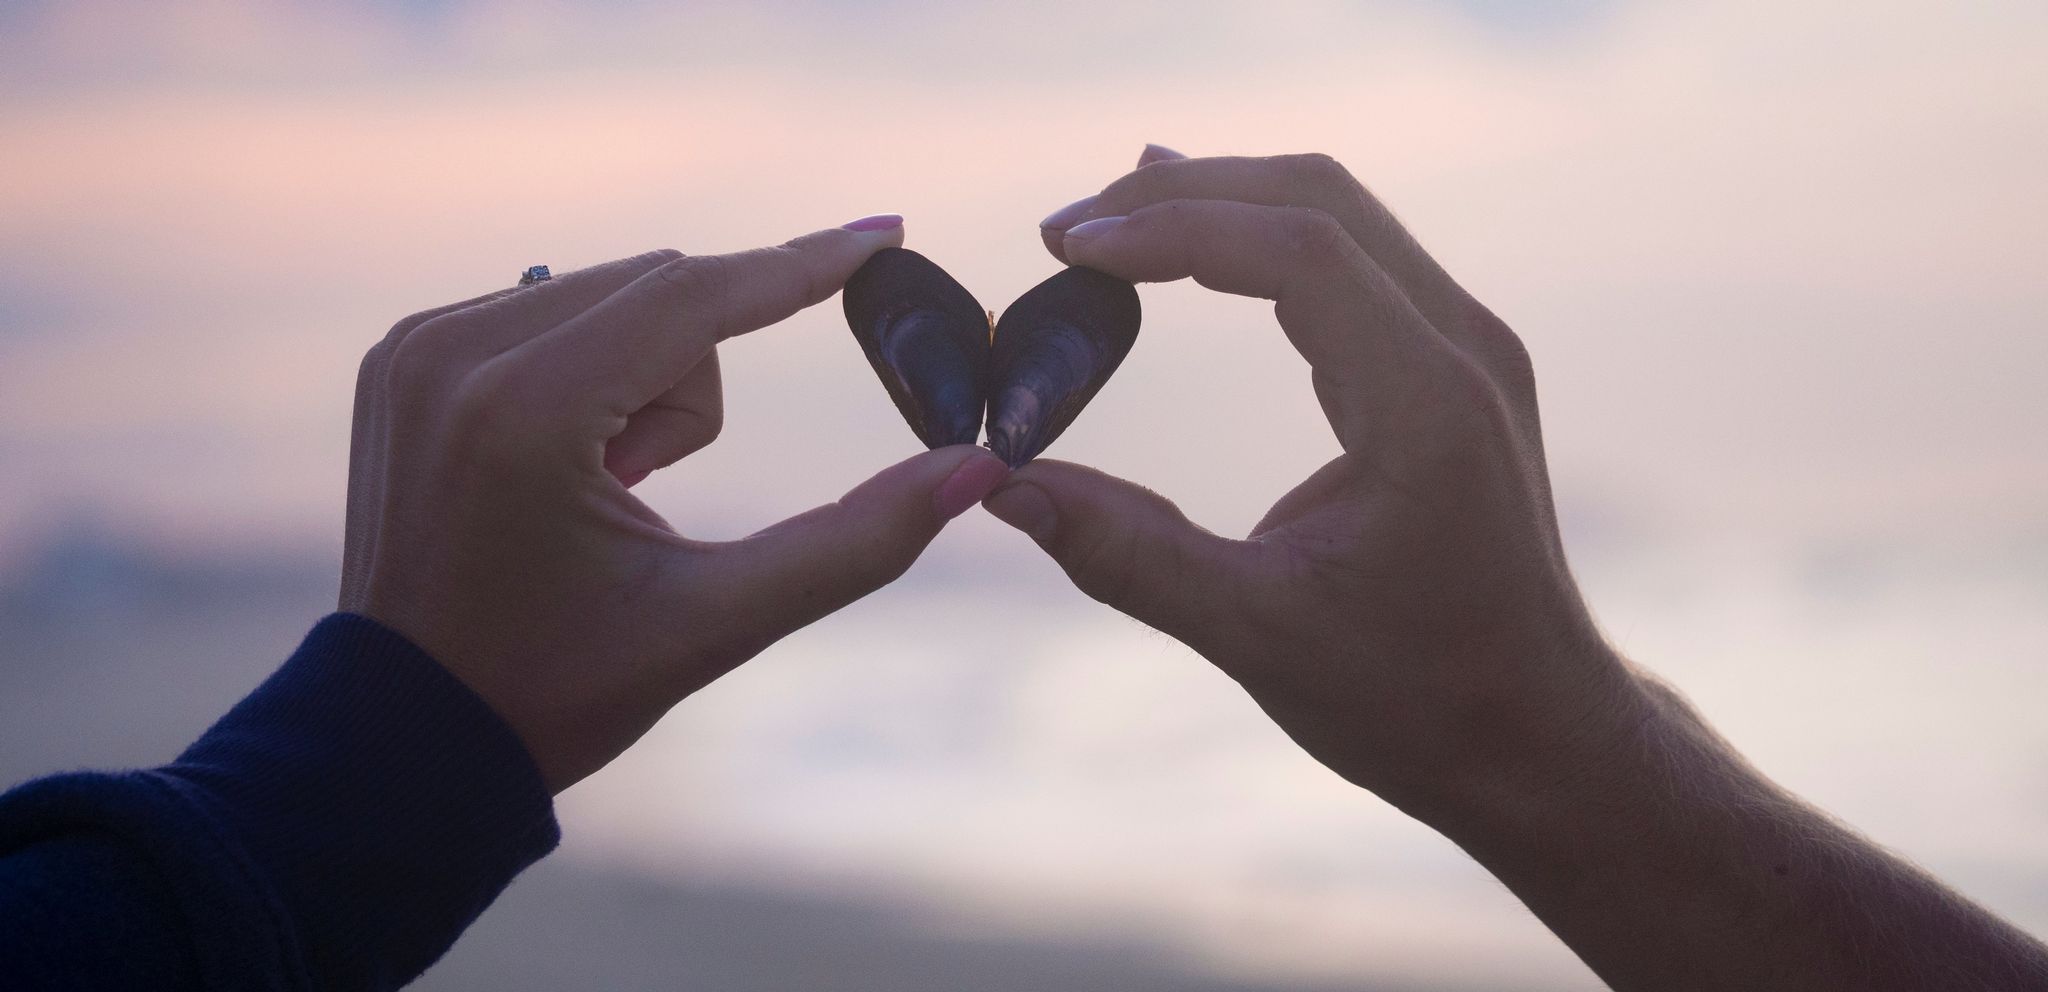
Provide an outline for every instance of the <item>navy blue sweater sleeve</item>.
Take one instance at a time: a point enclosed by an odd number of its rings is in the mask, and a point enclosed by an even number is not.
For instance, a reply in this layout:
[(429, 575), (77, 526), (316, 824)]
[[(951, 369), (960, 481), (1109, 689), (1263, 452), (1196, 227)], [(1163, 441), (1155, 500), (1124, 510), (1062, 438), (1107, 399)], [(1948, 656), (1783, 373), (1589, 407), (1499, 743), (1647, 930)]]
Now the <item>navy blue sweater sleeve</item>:
[(146, 771), (60, 775), (33, 781), (0, 798), (0, 989), (391, 989), (411, 980), (436, 959), (519, 871), (550, 851), (560, 838), (549, 795), (521, 742), (479, 697), (403, 637), (365, 618), (339, 613), (321, 621), (287, 662), (170, 765)]

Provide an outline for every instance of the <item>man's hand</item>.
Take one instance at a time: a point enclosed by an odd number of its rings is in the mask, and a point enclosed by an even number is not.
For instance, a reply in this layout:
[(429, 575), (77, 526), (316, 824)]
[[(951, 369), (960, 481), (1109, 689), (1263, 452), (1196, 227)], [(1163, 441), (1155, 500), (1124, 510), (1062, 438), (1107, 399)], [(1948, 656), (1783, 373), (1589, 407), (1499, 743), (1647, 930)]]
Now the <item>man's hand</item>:
[[(681, 537), (627, 489), (650, 473), (710, 444), (722, 424), (717, 342), (769, 325), (829, 297), (871, 253), (902, 242), (901, 225), (867, 222), (807, 235), (778, 247), (722, 256), (686, 257), (670, 250), (625, 259), (409, 317), (367, 353), (358, 383), (340, 609), (369, 616), (404, 634), (466, 682), (521, 735), (551, 790), (558, 792), (621, 753), (677, 702), (779, 639), (900, 576), (949, 519), (978, 501), (1007, 474), (1002, 462), (971, 445), (926, 452), (889, 468), (839, 499), (736, 542), (706, 543)], [(761, 457), (800, 458), (800, 453), (762, 452)]]
[(1193, 525), (1163, 497), (1083, 467), (1043, 460), (1021, 470), (986, 503), (992, 512), (1035, 537), (1085, 592), (1187, 643), (1239, 681), (1289, 734), (1336, 772), (1419, 815), (1468, 791), (1559, 775), (1614, 730), (1612, 714), (1629, 706), (1631, 678), (1595, 631), (1565, 566), (1548, 489), (1529, 361), (1516, 335), (1456, 285), (1341, 166), (1323, 155), (1188, 160), (1150, 151), (1151, 162), (1054, 218), (1044, 235), (1056, 256), (1137, 282), (1193, 278), (1213, 290), (1274, 300), (1279, 327), (1310, 365), (1314, 389), (1343, 453), (1281, 498), (1246, 540), (1228, 540)]
[(1149, 147), (1136, 171), (1045, 221), (1045, 242), (1057, 257), (1138, 282), (1192, 278), (1213, 290), (1274, 300), (1278, 325), (1311, 366), (1313, 387), (1343, 453), (1283, 497), (1244, 541), (1199, 529), (1158, 494), (1080, 466), (1040, 460), (1017, 471), (984, 505), (1045, 547), (1084, 592), (1184, 641), (1237, 680), (1282, 727), (1322, 762), (1444, 833), (1492, 871), (1605, 980), (1621, 989), (2048, 989), (2048, 949), (1789, 795), (1751, 768), (1671, 691), (1631, 669), (1597, 634), (1566, 567), (1549, 494), (1531, 365), (1517, 336), (1455, 284), (1357, 181), (1324, 155), (1190, 160)]

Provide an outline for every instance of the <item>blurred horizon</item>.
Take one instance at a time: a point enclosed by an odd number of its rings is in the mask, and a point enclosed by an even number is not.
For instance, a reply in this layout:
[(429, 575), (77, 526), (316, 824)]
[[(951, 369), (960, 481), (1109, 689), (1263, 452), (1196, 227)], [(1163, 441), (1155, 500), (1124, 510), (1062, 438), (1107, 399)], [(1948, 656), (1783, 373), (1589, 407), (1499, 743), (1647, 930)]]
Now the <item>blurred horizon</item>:
[[(882, 210), (906, 214), (908, 240), (995, 307), (1050, 273), (1037, 219), (1126, 172), (1147, 141), (1195, 155), (1327, 151), (1346, 163), (1533, 351), (1565, 544), (1597, 617), (1623, 651), (1681, 687), (1765, 772), (2038, 934), (2048, 929), (2048, 728), (2034, 714), (2048, 688), (2048, 210), (2048, 6), (2025, 2), (1376, 2), (955, 4), (531, 2), (116, 4), (0, 2), (0, 771), (163, 761), (263, 675), (332, 602), (356, 361), (402, 315), (504, 285), (535, 262), (562, 270), (663, 246), (705, 253), (757, 246)], [(513, 892), (421, 987), (490, 987), (575, 974), (577, 942), (544, 939), (551, 898), (590, 914), (618, 892), (617, 934), (658, 934), (665, 914), (739, 904), (958, 962), (997, 945), (1074, 963), (1070, 986), (1589, 988), (1591, 974), (1457, 849), (1314, 765), (1199, 657), (1081, 597), (1029, 542), (975, 511), (955, 523), (902, 582), (788, 640), (684, 704), (621, 762), (561, 797), (564, 866)], [(1050, 453), (1152, 485), (1216, 531), (1236, 534), (1337, 449), (1267, 305), (1176, 284), (1142, 287), (1146, 330), (1116, 379)], [(721, 347), (728, 415), (721, 440), (638, 490), (685, 534), (736, 537), (830, 498), (918, 447), (860, 357), (834, 301)], [(829, 975), (852, 987), (943, 988), (947, 979), (848, 958)], [(706, 940), (726, 987), (773, 987), (774, 967)], [(595, 938), (652, 986), (684, 963)], [(874, 931), (843, 921), (877, 906), (892, 923)]]

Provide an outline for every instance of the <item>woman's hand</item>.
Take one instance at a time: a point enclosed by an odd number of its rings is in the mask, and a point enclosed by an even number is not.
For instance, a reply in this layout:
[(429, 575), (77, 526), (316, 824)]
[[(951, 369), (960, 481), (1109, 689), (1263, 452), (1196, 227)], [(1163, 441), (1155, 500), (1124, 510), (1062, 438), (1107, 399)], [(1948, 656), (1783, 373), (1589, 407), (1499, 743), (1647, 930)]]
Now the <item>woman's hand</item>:
[[(971, 445), (926, 452), (891, 467), (837, 500), (738, 541), (708, 544), (679, 536), (627, 488), (713, 441), (722, 423), (717, 342), (769, 325), (830, 297), (871, 253), (902, 242), (901, 223), (889, 217), (807, 235), (778, 247), (722, 256), (688, 257), (669, 250), (625, 259), (409, 317), (369, 351), (359, 372), (340, 609), (366, 615), (406, 635), (470, 686), (521, 735), (551, 789), (558, 792), (621, 753), (677, 702), (781, 638), (880, 587), (905, 571), (947, 521), (985, 496), (1007, 473), (1001, 461)], [(801, 458), (797, 453), (762, 452), (763, 458)]]
[(1020, 470), (985, 503), (991, 512), (1034, 537), (1086, 593), (1189, 644), (1241, 683), (1290, 735), (1336, 772), (1418, 815), (1459, 797), (1561, 775), (1635, 698), (1632, 678), (1596, 633), (1565, 565), (1551, 504), (1529, 360), (1514, 333), (1455, 284), (1357, 181), (1327, 156), (1189, 159), (1150, 148), (1136, 171), (1046, 220), (1045, 241), (1056, 257), (1135, 281), (1193, 279), (1212, 290), (1273, 300), (1279, 327), (1311, 366), (1313, 387), (1343, 453), (1282, 497), (1246, 540), (1229, 540), (1190, 523), (1165, 497), (1081, 466), (1042, 460)]

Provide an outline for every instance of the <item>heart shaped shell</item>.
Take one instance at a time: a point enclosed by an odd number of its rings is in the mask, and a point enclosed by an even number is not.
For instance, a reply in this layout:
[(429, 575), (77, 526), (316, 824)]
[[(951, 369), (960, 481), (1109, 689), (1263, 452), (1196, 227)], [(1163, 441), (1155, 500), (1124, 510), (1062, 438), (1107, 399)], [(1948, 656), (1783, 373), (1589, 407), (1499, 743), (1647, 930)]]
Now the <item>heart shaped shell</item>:
[(1133, 346), (1142, 319), (1138, 295), (1131, 284), (1094, 270), (1074, 267), (1050, 277), (1014, 302), (999, 320), (994, 333), (987, 432), (992, 451), (1014, 469), (1034, 459), (1062, 433), (1107, 381)]
[(979, 303), (942, 269), (914, 251), (891, 248), (877, 253), (847, 281), (843, 303), (849, 326), (898, 409), (928, 448), (975, 441), (985, 418), (991, 450), (1014, 468), (1032, 460), (1063, 432), (1109, 378), (1133, 345), (1141, 320), (1138, 296), (1130, 284), (1093, 270), (1071, 267), (1045, 280), (1011, 304), (992, 330)]
[(985, 405), (990, 333), (985, 311), (966, 289), (923, 255), (905, 249), (887, 248), (873, 255), (846, 283), (842, 301), (848, 324), (890, 397), (920, 439), (930, 448), (976, 442)]

